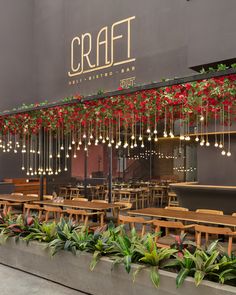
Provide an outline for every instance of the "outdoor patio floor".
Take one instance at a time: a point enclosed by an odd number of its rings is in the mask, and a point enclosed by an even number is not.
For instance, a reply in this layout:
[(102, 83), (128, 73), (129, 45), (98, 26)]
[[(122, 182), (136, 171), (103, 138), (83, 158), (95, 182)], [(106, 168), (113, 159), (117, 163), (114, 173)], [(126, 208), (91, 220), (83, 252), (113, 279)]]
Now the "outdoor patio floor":
[(15, 294), (16, 295), (39, 295), (37, 294), (44, 295), (82, 295), (86, 294), (65, 287), (30, 274), (8, 267), (0, 264), (0, 294), (3, 295)]

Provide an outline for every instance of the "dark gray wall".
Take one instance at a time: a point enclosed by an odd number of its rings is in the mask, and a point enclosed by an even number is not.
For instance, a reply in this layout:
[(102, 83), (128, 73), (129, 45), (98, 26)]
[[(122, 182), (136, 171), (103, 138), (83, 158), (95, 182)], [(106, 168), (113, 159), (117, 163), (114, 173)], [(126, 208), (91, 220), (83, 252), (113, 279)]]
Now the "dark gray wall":
[(198, 180), (200, 184), (223, 185), (231, 185), (236, 186), (236, 175), (235, 171), (236, 163), (236, 138), (234, 138), (231, 145), (232, 151), (232, 157), (222, 156), (221, 154), (221, 150), (214, 147), (214, 138), (211, 142), (211, 147), (198, 147), (197, 157), (198, 165)]
[[(33, 0), (22, 0), (18, 1), (14, 0), (0, 0), (0, 110), (12, 109), (14, 107), (23, 103), (30, 103), (33, 101), (36, 94), (33, 85), (33, 71), (32, 67), (33, 57)], [(21, 164), (21, 160), (20, 156), (6, 153), (4, 154), (0, 153), (0, 179), (3, 177), (20, 177), (24, 175), (20, 170)]]
[(33, 54), (33, 0), (23, 0), (19, 1), (13, 0), (0, 0), (0, 109), (1, 111), (5, 109), (12, 108), (24, 102), (30, 103), (34, 100), (35, 94), (33, 84), (32, 58)]

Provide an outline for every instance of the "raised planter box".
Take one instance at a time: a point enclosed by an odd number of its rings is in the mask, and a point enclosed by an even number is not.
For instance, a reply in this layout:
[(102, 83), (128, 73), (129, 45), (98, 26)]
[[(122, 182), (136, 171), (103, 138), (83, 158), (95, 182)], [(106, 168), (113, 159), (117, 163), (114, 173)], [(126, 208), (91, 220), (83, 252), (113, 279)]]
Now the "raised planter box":
[[(161, 280), (160, 287), (157, 289), (153, 286), (149, 278), (149, 274), (147, 270), (142, 271), (136, 278), (135, 284), (132, 280), (132, 275), (128, 275), (122, 266), (117, 267), (111, 271), (112, 261), (107, 258), (103, 258), (98, 264), (92, 273), (89, 269), (89, 265), (92, 257), (91, 254), (85, 253), (75, 256), (70, 252), (62, 251), (52, 258), (50, 256), (44, 245), (37, 242), (32, 242), (27, 246), (24, 241), (20, 241), (16, 244), (14, 239), (9, 239), (5, 244), (0, 246), (0, 263), (28, 272), (53, 281), (83, 292), (95, 295), (119, 295), (123, 294), (136, 295), (168, 295), (173, 294), (190, 295), (227, 295), (236, 294), (236, 288), (205, 281), (196, 289), (192, 278), (188, 278), (182, 287), (177, 289), (175, 283), (176, 274), (164, 271), (160, 271), (161, 275)], [(132, 267), (136, 269), (137, 265)]]

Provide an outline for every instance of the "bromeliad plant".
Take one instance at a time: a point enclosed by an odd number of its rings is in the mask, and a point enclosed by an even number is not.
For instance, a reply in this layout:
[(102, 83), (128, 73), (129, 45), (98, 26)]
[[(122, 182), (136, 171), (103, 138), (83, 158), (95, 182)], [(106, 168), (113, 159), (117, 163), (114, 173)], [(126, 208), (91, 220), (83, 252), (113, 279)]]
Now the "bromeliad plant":
[(176, 242), (172, 247), (160, 249), (156, 247), (155, 238), (156, 234), (148, 234), (141, 238), (134, 230), (128, 232), (123, 225), (116, 227), (111, 224), (107, 227), (98, 228), (95, 232), (91, 232), (87, 228), (76, 225), (69, 221), (63, 219), (57, 224), (54, 222), (40, 222), (37, 218), (33, 218), (29, 216), (20, 216), (16, 217), (9, 215), (0, 215), (0, 238), (3, 243), (8, 237), (16, 237), (16, 240), (22, 239), (28, 242), (34, 240), (45, 243), (50, 250), (50, 254), (54, 255), (62, 250), (71, 252), (75, 254), (82, 252), (88, 252), (93, 255), (90, 267), (93, 270), (101, 258), (105, 256), (113, 260), (113, 265), (123, 264), (128, 274), (131, 272), (133, 263), (138, 264), (137, 270), (133, 272), (133, 278), (135, 278), (141, 270), (145, 269), (149, 270), (151, 280), (155, 287), (158, 287), (160, 283), (160, 269), (172, 271), (177, 273), (176, 286), (180, 287), (188, 276), (193, 277), (197, 287), (205, 279), (223, 284), (225, 283), (236, 286), (236, 256), (230, 257), (219, 249), (218, 241), (213, 242), (207, 249), (201, 249), (194, 247), (193, 243), (188, 243), (185, 236), (176, 237)]

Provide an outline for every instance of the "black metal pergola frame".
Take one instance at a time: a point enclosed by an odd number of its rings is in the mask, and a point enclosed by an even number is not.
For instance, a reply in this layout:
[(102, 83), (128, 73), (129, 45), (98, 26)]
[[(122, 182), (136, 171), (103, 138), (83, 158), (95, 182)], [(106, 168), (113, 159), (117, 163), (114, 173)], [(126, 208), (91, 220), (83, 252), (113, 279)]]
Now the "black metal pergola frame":
[[(193, 75), (180, 78), (176, 78), (167, 80), (161, 82), (157, 82), (120, 90), (115, 91), (107, 92), (103, 94), (95, 95), (91, 95), (84, 97), (80, 100), (76, 99), (72, 99), (68, 101), (59, 101), (42, 105), (24, 108), (14, 109), (16, 110), (6, 111), (0, 112), (0, 116), (9, 116), (17, 114), (26, 113), (39, 110), (76, 104), (82, 104), (90, 101), (94, 101), (98, 100), (105, 99), (117, 96), (130, 94), (135, 93), (141, 91), (154, 89), (193, 82), (198, 81), (219, 77), (231, 75), (236, 74), (236, 68), (231, 68), (226, 70), (207, 73)], [(109, 201), (111, 201), (112, 189), (112, 147), (109, 147), (109, 164), (108, 185), (108, 189)], [(88, 166), (87, 159), (87, 155), (85, 152), (84, 180), (85, 194), (86, 196), (87, 192), (87, 170)], [(40, 174), (40, 198), (43, 198), (43, 182), (44, 176)]]

